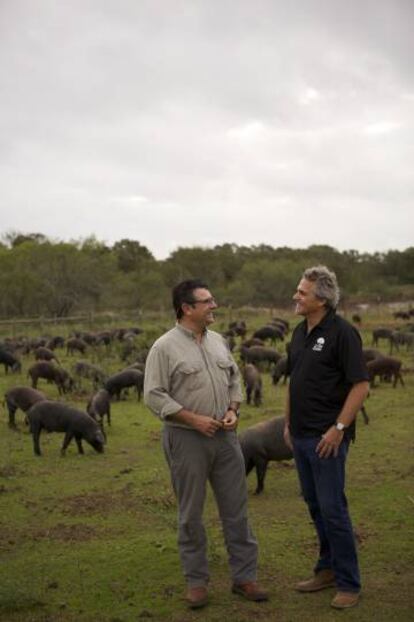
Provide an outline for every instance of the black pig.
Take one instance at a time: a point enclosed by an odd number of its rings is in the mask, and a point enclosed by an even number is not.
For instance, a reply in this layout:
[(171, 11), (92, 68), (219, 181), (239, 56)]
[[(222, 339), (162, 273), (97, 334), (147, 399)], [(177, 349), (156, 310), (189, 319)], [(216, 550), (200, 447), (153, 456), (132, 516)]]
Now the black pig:
[(13, 353), (8, 350), (4, 349), (0, 349), (0, 364), (3, 364), (5, 368), (5, 372), (7, 375), (9, 366), (12, 372), (21, 372), (21, 362)]
[(74, 381), (67, 371), (59, 367), (55, 367), (50, 361), (39, 361), (32, 365), (28, 370), (28, 374), (32, 380), (32, 387), (37, 389), (37, 383), (39, 378), (43, 378), (51, 381), (56, 384), (60, 395), (72, 390), (74, 386)]
[(64, 455), (66, 449), (73, 438), (75, 438), (79, 453), (83, 455), (82, 439), (89, 443), (98, 453), (102, 453), (104, 450), (105, 439), (101, 428), (97, 422), (87, 414), (68, 405), (60, 402), (45, 400), (47, 401), (39, 402), (30, 408), (27, 414), (30, 426), (30, 430), (33, 436), (34, 454), (41, 456), (40, 445), (40, 434), (43, 428), (49, 432), (64, 432), (65, 435), (60, 454)]
[(246, 429), (240, 436), (240, 443), (244, 458), (246, 471), (246, 476), (254, 468), (256, 468), (257, 480), (257, 486), (255, 494), (260, 494), (264, 488), (264, 481), (269, 461), (275, 461), (288, 460), (293, 458), (293, 454), (284, 441), (283, 434), (285, 422), (284, 417), (276, 417), (258, 424)]
[(101, 425), (103, 424), (103, 419), (106, 414), (107, 420), (109, 427), (111, 424), (110, 399), (110, 393), (105, 389), (101, 389), (96, 393), (92, 396), (87, 405), (87, 413)]
[(144, 373), (137, 369), (132, 369), (126, 368), (120, 372), (109, 377), (103, 386), (112, 396), (116, 395), (119, 401), (122, 389), (134, 386), (136, 387), (138, 400), (140, 400), (143, 389)]
[(262, 380), (261, 375), (258, 369), (252, 364), (247, 364), (243, 370), (243, 378), (246, 390), (246, 400), (247, 404), (250, 404), (252, 395), (253, 393), (253, 402), (256, 407), (260, 406), (262, 399)]
[(5, 401), (9, 414), (9, 426), (13, 428), (16, 427), (15, 420), (15, 413), (19, 408), (25, 413), (36, 403), (47, 399), (43, 393), (30, 387), (22, 386), (18, 386), (8, 390), (5, 394)]

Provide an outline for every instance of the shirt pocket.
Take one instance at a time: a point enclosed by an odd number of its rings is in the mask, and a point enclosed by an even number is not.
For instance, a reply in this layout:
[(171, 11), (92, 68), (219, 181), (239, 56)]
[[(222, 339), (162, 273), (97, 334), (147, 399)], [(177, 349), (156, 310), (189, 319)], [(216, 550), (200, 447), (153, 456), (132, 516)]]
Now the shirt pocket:
[(216, 362), (220, 379), (228, 386), (231, 384), (231, 380), (234, 373), (233, 361), (226, 359), (217, 359)]
[(177, 372), (178, 380), (179, 384), (187, 390), (196, 390), (202, 388), (203, 381), (202, 376), (202, 365), (197, 363), (190, 362), (186, 362), (179, 365)]

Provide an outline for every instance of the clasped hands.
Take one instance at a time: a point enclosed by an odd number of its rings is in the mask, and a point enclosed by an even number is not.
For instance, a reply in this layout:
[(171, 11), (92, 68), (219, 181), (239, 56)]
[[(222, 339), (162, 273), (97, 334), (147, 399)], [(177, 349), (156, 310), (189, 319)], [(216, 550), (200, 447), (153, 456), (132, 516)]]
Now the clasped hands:
[(238, 423), (238, 419), (236, 413), (232, 410), (228, 410), (222, 420), (218, 420), (208, 416), (199, 416), (193, 423), (193, 427), (198, 431), (208, 437), (213, 437), (218, 429), (231, 430), (236, 430)]

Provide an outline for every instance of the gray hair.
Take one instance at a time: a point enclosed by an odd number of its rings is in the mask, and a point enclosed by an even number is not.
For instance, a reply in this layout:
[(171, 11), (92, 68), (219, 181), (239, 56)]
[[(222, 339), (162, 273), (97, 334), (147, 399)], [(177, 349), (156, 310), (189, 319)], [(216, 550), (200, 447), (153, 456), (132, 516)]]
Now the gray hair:
[(320, 265), (306, 269), (301, 277), (315, 283), (315, 294), (319, 299), (323, 299), (326, 301), (325, 306), (329, 308), (336, 309), (340, 298), (340, 292), (335, 273), (329, 270), (326, 266)]

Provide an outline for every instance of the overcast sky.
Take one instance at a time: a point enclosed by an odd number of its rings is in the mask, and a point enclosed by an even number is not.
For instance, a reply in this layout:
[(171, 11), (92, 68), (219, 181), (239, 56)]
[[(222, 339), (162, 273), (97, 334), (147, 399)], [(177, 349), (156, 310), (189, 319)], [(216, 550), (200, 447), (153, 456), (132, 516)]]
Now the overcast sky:
[(318, 244), (370, 252), (414, 246), (414, 1), (405, 0), (0, 0), (0, 234), (12, 230), (43, 233), (54, 239), (78, 239), (93, 235), (109, 244), (124, 237), (138, 240), (161, 259), (179, 246), (211, 246), (224, 243), (301, 247)]

